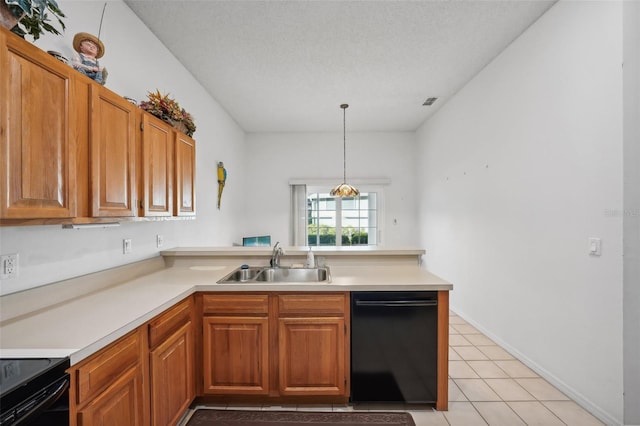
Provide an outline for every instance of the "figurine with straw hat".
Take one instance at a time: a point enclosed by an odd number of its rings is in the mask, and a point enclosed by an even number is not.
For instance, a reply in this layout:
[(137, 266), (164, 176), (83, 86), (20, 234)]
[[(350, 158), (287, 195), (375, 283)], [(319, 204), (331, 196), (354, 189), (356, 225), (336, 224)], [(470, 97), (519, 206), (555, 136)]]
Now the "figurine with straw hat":
[(86, 75), (101, 84), (104, 84), (106, 79), (106, 70), (99, 63), (98, 59), (104, 55), (105, 50), (104, 45), (98, 38), (91, 34), (84, 32), (80, 32), (75, 35), (73, 41), (73, 47), (76, 52), (72, 59), (73, 68)]

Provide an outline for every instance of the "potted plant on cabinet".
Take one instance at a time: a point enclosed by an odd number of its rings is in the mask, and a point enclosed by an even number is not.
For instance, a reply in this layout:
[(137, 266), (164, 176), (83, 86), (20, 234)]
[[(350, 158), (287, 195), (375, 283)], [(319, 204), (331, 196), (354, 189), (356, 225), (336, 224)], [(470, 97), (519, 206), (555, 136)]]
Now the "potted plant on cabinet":
[(156, 92), (148, 92), (148, 100), (141, 102), (139, 106), (144, 110), (166, 122), (170, 123), (173, 127), (191, 137), (195, 131), (196, 127), (192, 116), (180, 106), (178, 102), (168, 96), (170, 94), (162, 95), (158, 89)]
[(49, 18), (52, 16), (57, 20), (63, 32), (65, 28), (64, 22), (60, 19), (65, 17), (55, 0), (0, 0), (0, 25), (11, 30), (13, 32), (23, 38), (28, 34), (32, 36), (36, 41), (44, 31), (59, 35), (60, 31), (52, 25)]

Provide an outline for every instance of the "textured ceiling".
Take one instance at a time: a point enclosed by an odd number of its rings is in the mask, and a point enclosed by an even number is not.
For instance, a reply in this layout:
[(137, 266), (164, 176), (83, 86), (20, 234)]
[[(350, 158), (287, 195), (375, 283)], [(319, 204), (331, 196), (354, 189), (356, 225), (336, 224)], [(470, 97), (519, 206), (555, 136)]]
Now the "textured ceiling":
[[(338, 1), (200, 1), (124, 0), (133, 11), (247, 132), (297, 132), (338, 131), (342, 129), (341, 103), (348, 103), (347, 125), (348, 131), (413, 131), (441, 106), (553, 4), (556, 0), (466, 1)], [(439, 97), (432, 107), (421, 106), (428, 97)]]

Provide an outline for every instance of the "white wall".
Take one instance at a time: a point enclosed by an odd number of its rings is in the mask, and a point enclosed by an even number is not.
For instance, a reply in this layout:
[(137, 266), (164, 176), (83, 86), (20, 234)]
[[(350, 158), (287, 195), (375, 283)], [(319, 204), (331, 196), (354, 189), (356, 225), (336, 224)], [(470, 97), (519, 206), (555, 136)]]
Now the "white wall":
[(625, 411), (624, 418), (626, 425), (640, 425), (640, 419), (640, 347), (640, 167), (640, 115), (640, 2), (625, 2), (623, 6), (624, 46), (624, 170), (624, 298), (624, 404)]
[[(426, 267), (454, 283), (450, 301), (454, 310), (515, 354), (609, 424), (621, 424), (623, 415), (622, 326), (622, 121), (622, 8), (621, 2), (560, 2), (555, 5), (454, 97), (419, 130), (419, 220), (422, 225), (421, 245), (427, 250)], [(602, 256), (596, 257), (588, 255), (588, 237), (602, 238)]]
[[(415, 135), (411, 133), (347, 133), (347, 178), (382, 177), (392, 180), (386, 192), (385, 246), (419, 245), (427, 250), (426, 267), (455, 283), (451, 298), (453, 308), (610, 424), (622, 423), (622, 150), (621, 5), (616, 2), (559, 2), (451, 100)], [(194, 245), (228, 245), (249, 234), (271, 234), (274, 240), (289, 241), (289, 178), (342, 178), (341, 134), (252, 134), (246, 135), (121, 1), (108, 1), (101, 36), (107, 48), (102, 62), (110, 69), (107, 88), (142, 101), (149, 90), (169, 91), (197, 120), (197, 221), (125, 223), (119, 228), (72, 231), (55, 226), (0, 227), (0, 253), (20, 253), (20, 278), (0, 282), (0, 295), (155, 256), (155, 234), (164, 234), (166, 247)], [(36, 44), (70, 56), (72, 35), (81, 30), (96, 34), (104, 2), (60, 1), (68, 28), (63, 38), (47, 36)], [(221, 211), (216, 208), (216, 161), (224, 161), (229, 173)], [(587, 237), (603, 238), (602, 257), (587, 256)], [(628, 327), (628, 354), (637, 354), (637, 328)], [(122, 255), (122, 238), (133, 238), (134, 254)], [(638, 130), (633, 127), (625, 145), (631, 147)], [(638, 303), (625, 302), (630, 320)], [(631, 281), (625, 287), (631, 296), (638, 294)], [(630, 376), (638, 364), (628, 362)], [(630, 281), (637, 277), (637, 269), (631, 269)], [(636, 380), (628, 389), (638, 389)]]
[[(238, 242), (243, 235), (272, 235), (272, 242), (279, 241), (288, 244), (290, 240), (290, 202), (289, 179), (330, 179), (332, 183), (327, 187), (327, 191), (343, 180), (343, 133), (302, 133), (258, 134), (247, 134), (246, 144), (245, 165), (246, 174), (245, 201), (246, 220), (243, 229), (239, 229)], [(347, 181), (351, 183), (361, 178), (385, 178), (390, 180), (390, 184), (384, 188), (386, 210), (382, 246), (416, 246), (418, 242), (417, 221), (417, 205), (413, 195), (415, 188), (415, 136), (414, 132), (396, 133), (351, 133), (347, 130), (346, 138), (347, 154)]]
[[(0, 282), (0, 295), (156, 256), (159, 250), (155, 246), (156, 233), (165, 236), (164, 248), (194, 245), (230, 245), (235, 235), (236, 221), (241, 214), (243, 163), (240, 158), (244, 148), (244, 133), (235, 122), (150, 32), (122, 1), (109, 1), (105, 12), (101, 35), (106, 53), (100, 62), (107, 67), (109, 74), (106, 87), (121, 95), (131, 97), (140, 101), (146, 99), (147, 92), (159, 89), (163, 94), (168, 92), (194, 117), (197, 127), (194, 137), (197, 143), (196, 188), (197, 219), (189, 221), (134, 223), (124, 223), (118, 228), (106, 229), (64, 230), (58, 226), (0, 227), (0, 253), (19, 253), (19, 278)], [(44, 36), (36, 44), (44, 50), (55, 50), (70, 58), (73, 51), (71, 42), (75, 33), (83, 31), (97, 35), (104, 2), (60, 1), (59, 5), (67, 17), (64, 37)], [(222, 209), (218, 211), (215, 206), (217, 191), (216, 164), (222, 160), (229, 171), (229, 179), (223, 195)], [(133, 238), (133, 253), (128, 255), (122, 253), (122, 238)]]

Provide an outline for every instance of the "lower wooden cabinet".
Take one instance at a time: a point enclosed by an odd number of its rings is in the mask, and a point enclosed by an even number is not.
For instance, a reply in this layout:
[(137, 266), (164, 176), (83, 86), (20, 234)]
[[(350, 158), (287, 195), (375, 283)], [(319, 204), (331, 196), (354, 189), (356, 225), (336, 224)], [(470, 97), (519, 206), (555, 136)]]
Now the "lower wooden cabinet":
[(193, 324), (194, 312), (193, 298), (189, 297), (149, 323), (149, 356), (151, 415), (151, 425), (157, 426), (175, 425), (191, 403), (195, 397), (194, 344), (194, 328)]
[(243, 316), (238, 317), (222, 316), (215, 316), (203, 318), (203, 356), (206, 361), (203, 366), (204, 380), (204, 392), (208, 394), (265, 395), (269, 393), (269, 343), (268, 318)]
[(142, 326), (69, 369), (71, 378), (70, 396), (71, 426), (161, 426), (175, 426), (195, 398), (195, 370), (194, 355), (195, 351), (194, 322), (195, 315), (194, 298), (190, 296)]
[(345, 293), (315, 293), (277, 294), (279, 363), (279, 395), (348, 396), (349, 335), (348, 325), (349, 311), (349, 296)]
[(345, 364), (345, 324), (343, 318), (327, 317), (329, 318), (280, 318), (278, 338), (279, 342), (279, 394), (284, 395), (344, 395), (347, 382)]
[(98, 426), (121, 425), (141, 426), (148, 424), (148, 397), (144, 376), (145, 366), (143, 357), (145, 337), (141, 328), (120, 339), (72, 368), (71, 373), (72, 380), (70, 392), (71, 413), (77, 413), (71, 416), (71, 426)]
[(307, 293), (303, 294), (283, 293), (220, 293), (202, 295), (203, 317), (203, 348), (202, 352), (204, 380), (203, 395), (260, 395), (272, 398), (333, 396), (344, 398), (349, 397), (349, 314), (347, 293)]
[[(147, 426), (175, 426), (196, 396), (226, 398), (241, 397), (263, 401), (299, 401), (314, 402), (316, 398), (324, 398), (322, 402), (333, 401), (347, 402), (349, 395), (349, 293), (243, 293), (208, 293), (190, 296), (125, 336), (72, 367), (70, 395), (71, 426)], [(195, 335), (201, 324), (202, 335)], [(196, 372), (202, 379), (197, 385)]]
[(146, 424), (144, 419), (143, 386), (144, 382), (142, 376), (142, 371), (140, 367), (136, 366), (125, 371), (119, 374), (117, 379), (111, 384), (107, 390), (100, 394), (82, 409), (78, 413), (78, 425), (86, 426), (137, 425), (142, 425)]
[(203, 326), (202, 344), (204, 385), (203, 392), (210, 395), (266, 395), (269, 391), (269, 344), (270, 340), (269, 325), (269, 296), (265, 294), (247, 294), (226, 293), (222, 294), (206, 294), (202, 296)]

